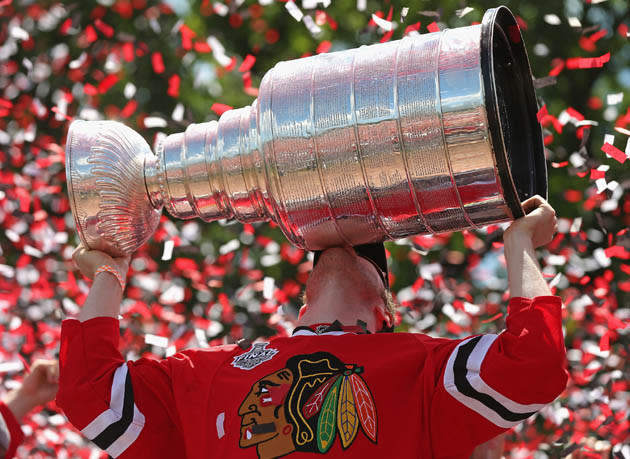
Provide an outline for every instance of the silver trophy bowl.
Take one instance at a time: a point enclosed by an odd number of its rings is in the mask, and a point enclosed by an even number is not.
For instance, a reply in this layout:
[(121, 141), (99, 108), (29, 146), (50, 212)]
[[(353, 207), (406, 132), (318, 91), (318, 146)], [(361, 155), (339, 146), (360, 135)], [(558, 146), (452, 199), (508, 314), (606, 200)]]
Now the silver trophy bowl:
[(405, 38), (401, 40), (279, 63), (264, 76), (257, 100), (250, 106), (225, 112), (218, 121), (190, 125), (184, 132), (170, 135), (158, 144), (155, 156), (140, 135), (116, 121), (74, 121), (69, 130), (66, 151), (66, 168), (71, 205), (79, 235), (85, 246), (115, 255), (131, 254), (153, 235), (164, 206), (174, 218), (207, 220), (234, 219), (244, 222), (275, 221), (293, 244), (310, 250), (391, 240), (416, 234), (455, 231), (512, 220), (524, 215), (520, 202), (535, 194), (546, 196), (547, 178), (541, 128), (536, 118), (537, 106), (527, 55), (516, 20), (506, 7), (487, 10), (482, 24)]

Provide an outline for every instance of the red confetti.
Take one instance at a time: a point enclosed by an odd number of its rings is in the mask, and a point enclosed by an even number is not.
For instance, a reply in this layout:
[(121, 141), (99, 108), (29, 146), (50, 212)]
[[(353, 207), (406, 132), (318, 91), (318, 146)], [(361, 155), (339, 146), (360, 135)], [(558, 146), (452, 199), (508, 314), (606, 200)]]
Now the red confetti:
[(605, 171), (600, 170), (596, 169), (591, 169), (590, 174), (590, 178), (591, 180), (595, 180), (605, 178)]
[(191, 29), (185, 24), (182, 24), (179, 30), (181, 34), (182, 38), (182, 48), (186, 50), (192, 49), (192, 39), (196, 36), (195, 32)]
[(207, 42), (195, 42), (194, 45), (194, 49), (196, 52), (203, 53), (209, 53), (213, 50)]
[(578, 57), (574, 58), (568, 58), (566, 61), (566, 65), (567, 69), (580, 69), (597, 68), (601, 67), (610, 60), (610, 53), (607, 53), (601, 56), (589, 58)]
[(609, 351), (610, 349), (610, 337), (611, 332), (607, 330), (602, 337), (601, 337), (599, 345), (601, 351)]
[(137, 101), (133, 100), (130, 100), (120, 112), (120, 116), (124, 118), (128, 118), (134, 113), (137, 108)]
[(627, 251), (625, 247), (617, 245), (603, 249), (607, 257), (612, 258), (614, 257), (627, 260), (630, 259), (630, 252)]
[(625, 153), (612, 145), (605, 142), (601, 148), (602, 152), (603, 151), (609, 156), (616, 160), (622, 164), (628, 159)]
[(88, 42), (92, 43), (96, 41), (98, 39), (98, 35), (94, 29), (91, 25), (88, 25), (85, 30), (85, 36)]
[(135, 56), (135, 52), (133, 43), (128, 42), (124, 42), (122, 46), (123, 59), (128, 62), (129, 62), (133, 61)]
[(153, 69), (155, 73), (160, 74), (164, 72), (165, 68), (162, 55), (160, 52), (154, 52), (151, 57), (152, 65)]
[(105, 23), (100, 19), (96, 19), (94, 22), (95, 27), (104, 35), (108, 38), (112, 38), (114, 34), (114, 28), (109, 25)]
[(438, 32), (441, 30), (436, 22), (432, 22), (427, 26), (427, 30), (430, 32)]
[(90, 83), (86, 83), (84, 86), (84, 92), (88, 95), (93, 96), (97, 94), (99, 92), (97, 88), (91, 84)]
[(549, 73), (549, 76), (558, 76), (564, 68), (565, 64), (564, 60), (560, 59), (554, 59), (552, 62), (552, 68)]
[(210, 109), (218, 115), (220, 116), (221, 115), (225, 112), (229, 110), (233, 109), (233, 107), (225, 104), (218, 103), (214, 103), (211, 107)]
[(332, 45), (333, 44), (329, 41), (323, 41), (317, 46), (316, 53), (318, 54), (327, 53), (330, 49)]
[(393, 35), (393, 30), (386, 32), (380, 40), (380, 43), (384, 43), (390, 40)]
[(114, 74), (110, 74), (101, 80), (101, 81), (98, 86), (98, 92), (102, 94), (105, 93), (115, 85), (118, 81), (118, 76)]
[(167, 94), (172, 97), (176, 98), (179, 97), (180, 79), (179, 75), (172, 75), (169, 79), (168, 83), (168, 87)]
[(548, 114), (547, 108), (545, 103), (539, 110), (537, 113), (537, 119), (539, 123), (542, 122), (543, 118)]
[(238, 71), (241, 72), (247, 72), (252, 68), (256, 61), (256, 57), (250, 54), (248, 54), (243, 61), (239, 67)]
[(409, 34), (410, 32), (414, 31), (419, 32), (421, 26), (421, 22), (417, 22), (414, 24), (412, 24), (406, 27), (404, 34), (405, 36)]

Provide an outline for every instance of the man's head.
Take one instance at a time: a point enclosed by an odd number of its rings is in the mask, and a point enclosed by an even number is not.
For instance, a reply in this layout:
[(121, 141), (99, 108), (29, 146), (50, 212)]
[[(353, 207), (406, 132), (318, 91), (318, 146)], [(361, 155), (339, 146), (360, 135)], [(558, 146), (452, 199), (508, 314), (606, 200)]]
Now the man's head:
[(317, 254), (313, 270), (307, 282), (305, 296), (307, 305), (306, 312), (302, 311), (302, 315), (317, 313), (316, 317), (325, 316), (331, 321), (338, 320), (345, 325), (356, 325), (357, 318), (366, 323), (368, 329), (372, 331), (382, 331), (384, 321), (389, 326), (393, 325), (394, 311), (387, 284), (388, 280), (386, 268), (385, 250), (382, 244), (372, 244), (356, 248), (348, 247), (332, 247)]

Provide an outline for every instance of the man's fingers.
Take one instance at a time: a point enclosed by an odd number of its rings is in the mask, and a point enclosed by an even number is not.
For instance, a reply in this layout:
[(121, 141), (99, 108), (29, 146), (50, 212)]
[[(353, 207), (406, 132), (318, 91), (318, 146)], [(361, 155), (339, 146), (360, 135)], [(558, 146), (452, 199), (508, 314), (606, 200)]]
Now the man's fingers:
[(528, 214), (539, 207), (544, 204), (546, 204), (546, 202), (541, 196), (537, 195), (536, 195), (529, 198), (522, 203), (523, 210), (524, 210), (526, 214)]
[(50, 365), (47, 368), (47, 379), (49, 383), (53, 384), (57, 384), (59, 381), (59, 367), (58, 362), (55, 361)]

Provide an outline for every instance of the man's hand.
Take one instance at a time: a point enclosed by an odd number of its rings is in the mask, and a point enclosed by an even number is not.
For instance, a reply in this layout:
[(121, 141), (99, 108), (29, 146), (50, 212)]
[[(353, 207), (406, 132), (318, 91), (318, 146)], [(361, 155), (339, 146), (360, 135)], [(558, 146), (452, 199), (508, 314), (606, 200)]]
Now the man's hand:
[(6, 404), (18, 420), (22, 419), (25, 415), (33, 409), (54, 399), (58, 389), (59, 369), (57, 360), (37, 360), (32, 366), (30, 372), (25, 377), (21, 386), (7, 394), (6, 399)]
[(119, 273), (125, 278), (129, 268), (129, 265), (131, 256), (114, 258), (103, 252), (95, 250), (89, 250), (81, 244), (75, 250), (72, 255), (72, 259), (82, 274), (90, 279), (93, 279), (95, 273), (98, 268), (104, 265), (108, 265), (118, 270)]
[(508, 240), (514, 237), (526, 237), (530, 239), (534, 248), (538, 248), (551, 242), (557, 230), (556, 212), (548, 203), (545, 199), (537, 195), (523, 201), (522, 205), (526, 215), (514, 221), (504, 233), (504, 240)]
[[(123, 293), (121, 284), (112, 272), (107, 275), (100, 275), (96, 276), (79, 316), (81, 322), (98, 317), (108, 317), (117, 318), (120, 312), (120, 305)], [(108, 265), (117, 270), (124, 280), (127, 274), (131, 256), (114, 258), (103, 252), (95, 250), (88, 250), (81, 244), (74, 252), (72, 257), (75, 264), (86, 277), (93, 279), (96, 271), (103, 265)]]

